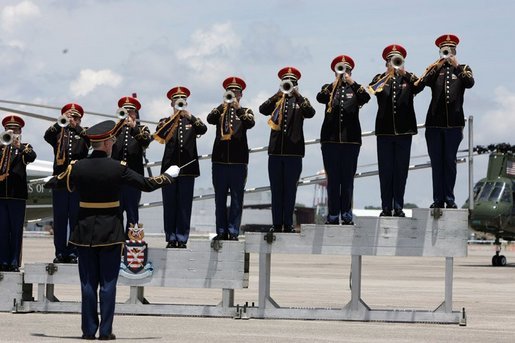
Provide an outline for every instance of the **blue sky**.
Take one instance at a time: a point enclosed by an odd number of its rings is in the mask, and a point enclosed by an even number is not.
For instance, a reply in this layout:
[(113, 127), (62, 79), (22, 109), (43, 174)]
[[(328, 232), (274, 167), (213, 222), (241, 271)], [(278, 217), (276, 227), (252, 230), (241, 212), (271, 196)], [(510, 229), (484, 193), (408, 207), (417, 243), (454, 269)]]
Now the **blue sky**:
[[(453, 33), (461, 38), (457, 56), (459, 62), (470, 64), (477, 84), (465, 94), (465, 113), (475, 117), (475, 145), (508, 141), (515, 145), (513, 131), (515, 124), (515, 94), (513, 66), (515, 27), (512, 18), (515, 8), (514, 1), (470, 1), (464, 2), (436, 1), (304, 1), (300, 0), (220, 2), (210, 1), (122, 1), (112, 0), (44, 1), (3, 1), (0, 6), (0, 99), (31, 102), (60, 106), (68, 102), (79, 102), (86, 110), (115, 114), (117, 99), (136, 91), (142, 103), (141, 118), (155, 121), (169, 115), (170, 107), (165, 95), (172, 86), (183, 85), (190, 89), (189, 110), (203, 119), (220, 102), (223, 92), (221, 81), (232, 74), (243, 77), (248, 86), (241, 104), (254, 109), (257, 125), (248, 134), (251, 147), (267, 145), (269, 134), (266, 118), (258, 113), (258, 106), (278, 89), (277, 70), (291, 64), (301, 70), (300, 90), (315, 106), (316, 116), (305, 122), (305, 139), (319, 138), (324, 108), (314, 100), (321, 86), (333, 80), (330, 63), (335, 56), (344, 53), (353, 57), (356, 63), (353, 78), (364, 85), (385, 68), (381, 53), (384, 47), (395, 42), (407, 48), (406, 69), (418, 75), (439, 56), (434, 41), (440, 34)], [(429, 169), (409, 173), (405, 200), (425, 207), (432, 202)], [(34, 145), (40, 159), (52, 159), (51, 147), (41, 138), (49, 122), (33, 119), (28, 121), (23, 139)], [(355, 207), (380, 204), (378, 176), (355, 181)], [(267, 185), (266, 154), (252, 154), (247, 186), (251, 187)], [(319, 146), (308, 146), (302, 176), (314, 174), (323, 168)], [(362, 109), (360, 115), (363, 131), (373, 130), (377, 105), (374, 97)], [(364, 138), (359, 165), (376, 163), (376, 138)], [(423, 124), (430, 97), (430, 90), (426, 89), (414, 99), (418, 122)], [(463, 203), (467, 195), (467, 170), (463, 164), (458, 170), (457, 201)], [(214, 127), (209, 127), (208, 133), (198, 140), (200, 154), (210, 153), (214, 136)], [(197, 187), (211, 186), (210, 161), (203, 161)], [(421, 130), (413, 141), (412, 156), (427, 153)], [(298, 201), (310, 205), (313, 197), (313, 187), (299, 188)], [(475, 160), (475, 181), (486, 174), (486, 156)], [(151, 160), (161, 160), (163, 146), (153, 142), (148, 153)], [(102, 118), (85, 115), (83, 125), (90, 126)], [(40, 113), (58, 118), (57, 110), (36, 110)], [(419, 163), (429, 160), (423, 158), (412, 162)], [(467, 148), (465, 140), (460, 148)]]

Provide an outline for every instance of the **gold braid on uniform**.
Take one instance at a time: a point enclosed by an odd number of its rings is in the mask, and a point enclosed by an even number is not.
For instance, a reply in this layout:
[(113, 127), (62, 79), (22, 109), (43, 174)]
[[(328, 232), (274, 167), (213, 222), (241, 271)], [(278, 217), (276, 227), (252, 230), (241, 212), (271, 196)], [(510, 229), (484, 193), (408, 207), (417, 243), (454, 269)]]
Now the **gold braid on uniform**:
[(174, 114), (167, 120), (162, 123), (162, 124), (153, 135), (153, 138), (160, 143), (163, 144), (167, 143), (173, 136), (179, 124), (180, 118), (180, 110)]
[(146, 139), (150, 138), (150, 133), (146, 125), (144, 125), (139, 127), (139, 130), (138, 135), (137, 133), (135, 137), (136, 139), (140, 138), (142, 139)]
[(332, 107), (334, 96), (338, 87), (340, 86), (342, 78), (341, 77), (337, 77), (333, 83), (332, 86), (333, 86), (332, 90), (330, 94), (329, 101), (327, 105), (327, 113), (331, 113), (332, 111)]
[(9, 144), (8, 146), (4, 146), (2, 152), (0, 162), (0, 181), (4, 180), (9, 176), (9, 172), (11, 160), (11, 147)]
[(148, 178), (159, 185), (160, 185), (166, 182), (171, 183), (171, 181), (168, 177), (167, 175), (163, 174), (158, 176)]
[(73, 192), (73, 191), (70, 186), (70, 177), (73, 166), (76, 162), (76, 160), (72, 160), (74, 161), (71, 161), (66, 170), (58, 175), (56, 179), (61, 180), (66, 177), (66, 182), (67, 188), (69, 192)]
[(277, 131), (281, 130), (281, 125), (283, 117), (283, 107), (285, 100), (286, 95), (284, 93), (275, 104), (275, 107), (268, 121), (268, 125), (270, 126), (272, 130)]
[(472, 78), (473, 76), (472, 70), (467, 66), (469, 65), (465, 65), (463, 66), (463, 70), (460, 74), (460, 76), (466, 77), (468, 78)]
[(66, 130), (67, 131), (65, 127), (62, 127), (61, 130), (59, 138), (58, 137), (57, 143), (56, 162), (58, 166), (64, 165), (64, 164), (66, 160), (66, 149), (69, 143), (70, 137), (69, 129), (67, 134)]
[(221, 140), (225, 141), (226, 140), (231, 140), (231, 137), (233, 133), (233, 129), (229, 123), (228, 122), (226, 118), (228, 112), (229, 106), (228, 104), (223, 104), (224, 108), (222, 114), (221, 112), (220, 120)]
[(253, 119), (254, 115), (253, 116), (253, 112), (250, 108), (246, 108), (244, 113), (241, 117), (241, 119), (248, 120), (249, 120)]

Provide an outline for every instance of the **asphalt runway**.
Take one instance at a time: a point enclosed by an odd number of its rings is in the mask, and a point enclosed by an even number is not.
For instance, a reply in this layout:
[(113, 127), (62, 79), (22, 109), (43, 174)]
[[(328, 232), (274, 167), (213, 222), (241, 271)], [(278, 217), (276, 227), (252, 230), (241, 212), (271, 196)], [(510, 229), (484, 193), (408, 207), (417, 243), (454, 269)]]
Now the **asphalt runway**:
[[(468, 257), (454, 259), (453, 310), (466, 309), (467, 326), (433, 324), (300, 320), (279, 320), (185, 317), (143, 316), (115, 316), (114, 331), (119, 341), (137, 342), (360, 342), (515, 342), (515, 245), (511, 244), (502, 252), (508, 259), (507, 267), (491, 267), (490, 262), (495, 248), (490, 245), (469, 245)], [(434, 310), (444, 299), (445, 258), (401, 257), (365, 257), (363, 262), (362, 299), (373, 309), (409, 309)], [(271, 295), (282, 307), (343, 307), (350, 299), (349, 279), (350, 257), (319, 255), (272, 255)], [(0, 313), (0, 342), (39, 342), (72, 341), (80, 338), (80, 314), (10, 313)], [(221, 290), (156, 288), (145, 288), (145, 296), (152, 303), (191, 304), (217, 304), (221, 299)], [(25, 237), (23, 262), (50, 262), (53, 257), (53, 245), (51, 237)], [(249, 289), (235, 290), (235, 304), (258, 302), (258, 266), (257, 255), (251, 255)], [(78, 301), (80, 297), (80, 285), (74, 286), (56, 286), (55, 293), (61, 300)], [(117, 301), (124, 302), (128, 297), (129, 287), (118, 287)], [(165, 246), (164, 238), (146, 237), (150, 247)]]

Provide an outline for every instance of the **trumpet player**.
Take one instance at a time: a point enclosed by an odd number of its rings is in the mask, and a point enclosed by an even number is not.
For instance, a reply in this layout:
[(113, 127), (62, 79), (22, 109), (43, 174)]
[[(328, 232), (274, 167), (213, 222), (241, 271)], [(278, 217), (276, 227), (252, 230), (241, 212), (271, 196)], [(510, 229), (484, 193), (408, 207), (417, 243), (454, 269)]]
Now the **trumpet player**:
[(404, 63), (407, 53), (405, 48), (397, 44), (386, 46), (381, 55), (386, 62), (387, 69), (385, 73), (376, 75), (372, 81), (369, 88), (376, 96), (378, 104), (378, 108), (375, 125), (375, 133), (377, 137), (377, 149), (382, 209), (380, 216), (392, 216), (405, 217), (403, 210), (405, 187), (408, 173), (412, 136), (417, 134), (417, 125), (413, 97), (423, 89), (425, 85), (415, 82), (419, 79), (413, 74), (405, 70)]
[(352, 203), (354, 178), (357, 167), (357, 162), (361, 144), (361, 128), (359, 118), (359, 109), (370, 100), (370, 96), (364, 88), (352, 79), (352, 71), (355, 66), (354, 60), (349, 56), (341, 55), (333, 59), (331, 67), (335, 74), (336, 78), (332, 83), (325, 84), (317, 95), (317, 101), (326, 106), (324, 119), (321, 130), (321, 145), (324, 167), (327, 178), (328, 212), (326, 224), (338, 225), (341, 220), (341, 225), (353, 225)]
[[(152, 139), (149, 128), (139, 123), (139, 111), (141, 108), (141, 104), (135, 97), (125, 96), (118, 100), (118, 112), (119, 122), (117, 126), (116, 141), (113, 146), (111, 156), (113, 159), (125, 162), (129, 168), (135, 171), (144, 176), (143, 155), (145, 150), (149, 145)], [(137, 225), (139, 222), (139, 204), (141, 197), (141, 190), (122, 184), (120, 198), (120, 207), (126, 215), (126, 231), (130, 224)]]
[(26, 143), (21, 143), (21, 133), (25, 123), (21, 117), (14, 115), (8, 115), (2, 121), (2, 125), (5, 129), (0, 147), (0, 271), (9, 271), (18, 272), (21, 262), (23, 228), (25, 216), (26, 202), (28, 196), (26, 166), (36, 159), (36, 154), (30, 144)]
[[(80, 125), (84, 112), (83, 108), (79, 104), (73, 103), (69, 103), (62, 107), (61, 114), (56, 123), (47, 129), (44, 135), (44, 139), (52, 146), (54, 153), (53, 175), (56, 176), (67, 170), (68, 166), (87, 156), (90, 143), (86, 136), (85, 131)], [(69, 192), (65, 189), (52, 189), (52, 195), (54, 234), (55, 256), (54, 263), (76, 263), (77, 259), (76, 250), (73, 245), (68, 245), (68, 238), (71, 234), (77, 222), (77, 218), (79, 210), (79, 198), (77, 192)]]
[(463, 138), (464, 116), (463, 105), (465, 89), (473, 87), (474, 80), (471, 68), (467, 65), (458, 63), (456, 56), (456, 47), (459, 43), (459, 38), (452, 34), (445, 34), (436, 39), (435, 44), (440, 50), (440, 59), (427, 68), (421, 82), (430, 87), (432, 92), (432, 96), (425, 122), (425, 136), (432, 169), (433, 201), (431, 208), (458, 208), (455, 202), (454, 189), (456, 178), (456, 156), (459, 145)]
[(163, 172), (173, 164), (181, 167), (179, 175), (173, 183), (162, 188), (164, 232), (167, 243), (166, 248), (186, 248), (189, 237), (195, 179), (200, 175), (196, 139), (206, 133), (207, 128), (200, 118), (193, 116), (186, 108), (190, 91), (185, 87), (179, 86), (171, 89), (167, 92), (167, 97), (171, 102), (173, 114), (166, 118), (161, 119), (154, 135), (155, 140), (165, 145), (161, 168)]
[(303, 125), (304, 119), (311, 118), (315, 115), (315, 111), (308, 100), (298, 92), (298, 82), (301, 77), (300, 71), (294, 67), (285, 67), (278, 71), (278, 76), (281, 81), (279, 90), (259, 107), (259, 111), (266, 116), (270, 116), (268, 123), (271, 129), (268, 150), (268, 169), (272, 198), (272, 214), (273, 226), (271, 230), (277, 232), (294, 232), (293, 215), (298, 181), (302, 170), (302, 159), (305, 153), (305, 145), (303, 131)]
[[(212, 154), (212, 177), (215, 194), (215, 211), (217, 235), (214, 240), (238, 240), (242, 211), (244, 191), (247, 174), (247, 166), (249, 157), (247, 137), (247, 131), (255, 125), (253, 110), (240, 106), (243, 91), (246, 87), (244, 80), (238, 77), (233, 76), (223, 80), (223, 87), (225, 91), (222, 104), (213, 109), (207, 116), (207, 122), (216, 126), (216, 134)], [(230, 190), (231, 200), (229, 214), (226, 209), (227, 195)]]

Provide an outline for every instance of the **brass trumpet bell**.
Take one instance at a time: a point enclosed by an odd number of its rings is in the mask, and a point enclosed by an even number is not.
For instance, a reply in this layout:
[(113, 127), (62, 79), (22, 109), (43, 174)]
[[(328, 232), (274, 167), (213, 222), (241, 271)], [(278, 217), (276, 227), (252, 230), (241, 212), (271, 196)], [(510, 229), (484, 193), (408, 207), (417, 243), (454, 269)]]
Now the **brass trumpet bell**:
[(12, 144), (12, 143), (14, 140), (14, 134), (12, 130), (7, 130), (0, 134), (0, 140), (1, 144), (6, 145), (6, 146)]
[(236, 98), (236, 97), (235, 93), (229, 90), (225, 92), (223, 96), (223, 101), (228, 104), (233, 102)]
[(70, 121), (68, 117), (64, 115), (61, 115), (57, 120), (57, 124), (61, 127), (65, 127), (69, 125)]

